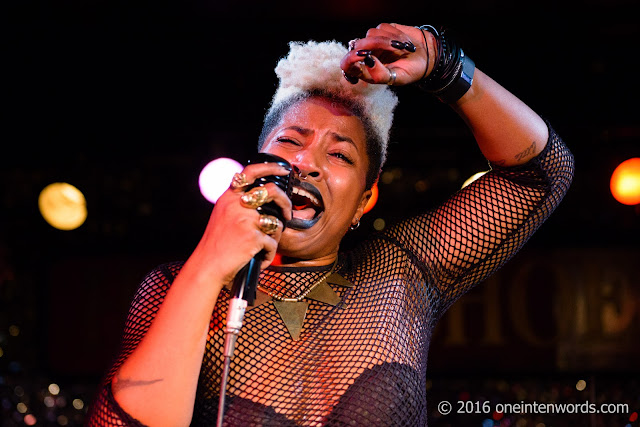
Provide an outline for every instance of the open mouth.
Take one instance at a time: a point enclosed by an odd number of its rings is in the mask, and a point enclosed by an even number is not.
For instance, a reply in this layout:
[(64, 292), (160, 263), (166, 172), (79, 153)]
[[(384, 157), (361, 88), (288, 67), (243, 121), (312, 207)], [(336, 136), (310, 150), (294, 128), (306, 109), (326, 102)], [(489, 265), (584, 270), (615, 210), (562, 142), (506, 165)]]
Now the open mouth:
[(292, 189), (290, 198), (293, 206), (293, 219), (289, 221), (287, 225), (292, 228), (299, 229), (307, 229), (314, 225), (319, 219), (324, 211), (324, 206), (322, 198), (318, 190), (313, 186), (307, 183), (300, 182), (295, 184)]

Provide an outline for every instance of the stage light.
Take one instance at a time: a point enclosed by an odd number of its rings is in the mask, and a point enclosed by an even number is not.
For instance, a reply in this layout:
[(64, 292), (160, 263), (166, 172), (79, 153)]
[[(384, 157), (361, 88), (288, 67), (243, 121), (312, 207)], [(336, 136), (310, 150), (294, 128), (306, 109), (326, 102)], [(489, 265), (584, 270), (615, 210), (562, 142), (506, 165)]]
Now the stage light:
[(58, 395), (60, 392), (60, 388), (57, 384), (53, 383), (48, 386), (48, 391), (53, 395)]
[(376, 181), (371, 189), (372, 190), (372, 194), (370, 198), (365, 206), (363, 214), (364, 213), (366, 213), (370, 211), (375, 205), (378, 199), (379, 193), (378, 184)]
[(218, 158), (208, 163), (202, 170), (199, 177), (199, 185), (201, 193), (209, 202), (216, 203), (218, 199), (228, 188), (234, 174), (242, 171), (243, 167), (240, 163), (232, 159), (226, 158)]
[(488, 172), (489, 171), (484, 171), (476, 173), (467, 179), (463, 184), (461, 188), (464, 188), (472, 183), (476, 180), (478, 179)]
[(87, 215), (86, 201), (82, 192), (72, 185), (64, 182), (58, 182), (49, 185), (43, 189), (39, 196), (38, 203), (41, 214), (46, 221), (55, 228), (66, 231), (75, 229), (79, 227), (85, 222)]
[(84, 407), (84, 402), (80, 399), (74, 399), (72, 403), (73, 407), (78, 410), (82, 410)]
[(621, 163), (614, 171), (611, 177), (610, 187), (613, 197), (619, 202), (626, 205), (633, 205), (640, 204), (640, 158), (631, 158)]

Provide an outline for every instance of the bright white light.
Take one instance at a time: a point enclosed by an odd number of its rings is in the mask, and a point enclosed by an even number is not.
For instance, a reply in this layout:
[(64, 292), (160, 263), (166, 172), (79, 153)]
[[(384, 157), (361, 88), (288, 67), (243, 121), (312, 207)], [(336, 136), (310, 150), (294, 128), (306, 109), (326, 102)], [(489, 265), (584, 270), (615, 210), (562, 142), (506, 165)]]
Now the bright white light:
[(218, 199), (228, 188), (234, 174), (243, 171), (243, 166), (235, 160), (227, 158), (218, 158), (207, 164), (202, 170), (199, 177), (199, 185), (201, 193), (206, 199), (212, 203), (216, 203)]

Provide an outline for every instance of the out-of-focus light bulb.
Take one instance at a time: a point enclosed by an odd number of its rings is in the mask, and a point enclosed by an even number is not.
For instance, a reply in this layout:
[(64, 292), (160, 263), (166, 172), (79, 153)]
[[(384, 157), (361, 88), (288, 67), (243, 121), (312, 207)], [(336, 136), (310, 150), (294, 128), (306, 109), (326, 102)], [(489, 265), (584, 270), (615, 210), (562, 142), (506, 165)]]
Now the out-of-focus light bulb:
[(613, 197), (619, 202), (626, 205), (633, 205), (640, 204), (640, 158), (631, 158), (621, 163), (613, 172), (610, 183), (610, 187)]
[(226, 158), (218, 158), (208, 163), (202, 170), (199, 177), (199, 185), (201, 193), (209, 202), (216, 203), (219, 197), (228, 189), (234, 174), (242, 171), (243, 167), (240, 163), (232, 159)]
[(46, 221), (55, 228), (62, 230), (72, 230), (81, 226), (85, 221), (87, 217), (87, 213), (86, 200), (82, 192), (72, 185), (64, 182), (58, 182), (49, 185), (43, 189), (39, 196), (38, 203), (41, 214)]

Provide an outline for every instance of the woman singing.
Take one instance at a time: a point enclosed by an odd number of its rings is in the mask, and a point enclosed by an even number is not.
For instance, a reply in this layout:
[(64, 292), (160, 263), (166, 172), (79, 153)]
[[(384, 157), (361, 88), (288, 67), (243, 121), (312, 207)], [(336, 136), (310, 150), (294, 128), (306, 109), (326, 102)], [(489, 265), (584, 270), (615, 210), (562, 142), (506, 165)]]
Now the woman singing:
[[(132, 303), (124, 332), (122, 351), (92, 408), (88, 425), (145, 425), (156, 426), (215, 425), (223, 366), (224, 325), (230, 298), (229, 286), (240, 269), (258, 253), (264, 252), (255, 305), (248, 307), (237, 343), (226, 390), (224, 425), (308, 425), (418, 426), (427, 424), (426, 377), (428, 347), (437, 321), (456, 299), (484, 280), (513, 256), (557, 206), (568, 189), (573, 173), (573, 157), (553, 130), (536, 113), (481, 71), (449, 36), (431, 26), (415, 27), (383, 23), (346, 47), (336, 42), (291, 43), (291, 52), (276, 67), (280, 83), (265, 119), (258, 149), (285, 158), (293, 167), (293, 190), (290, 198), (274, 184), (250, 189), (257, 178), (289, 173), (275, 163), (249, 164), (216, 203), (203, 237), (187, 261), (159, 266), (144, 279)], [(341, 250), (341, 238), (358, 224), (386, 156), (392, 118), (397, 99), (392, 86), (413, 85), (453, 108), (469, 127), (492, 170), (433, 210), (401, 221), (373, 235), (348, 252)], [(259, 212), (256, 207), (273, 201), (282, 209), (287, 227), (275, 217)]]

